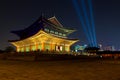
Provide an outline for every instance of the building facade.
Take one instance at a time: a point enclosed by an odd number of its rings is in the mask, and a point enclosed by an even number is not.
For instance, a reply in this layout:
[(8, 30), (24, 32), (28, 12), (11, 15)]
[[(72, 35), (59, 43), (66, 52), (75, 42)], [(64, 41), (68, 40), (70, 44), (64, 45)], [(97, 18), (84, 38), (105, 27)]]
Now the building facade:
[(13, 31), (11, 32), (19, 36), (21, 38), (18, 40), (10, 40), (8, 41), (16, 47), (16, 51), (19, 52), (23, 52), (38, 51), (38, 50), (41, 51), (65, 51), (69, 52), (70, 50), (70, 46), (76, 42), (80, 40), (74, 39), (68, 39), (68, 35), (75, 31), (76, 30), (66, 28), (61, 24), (60, 23), (55, 16), (48, 19), (44, 18), (46, 17), (41, 16), (37, 21), (32, 24), (32, 25), (25, 29), (17, 31)]

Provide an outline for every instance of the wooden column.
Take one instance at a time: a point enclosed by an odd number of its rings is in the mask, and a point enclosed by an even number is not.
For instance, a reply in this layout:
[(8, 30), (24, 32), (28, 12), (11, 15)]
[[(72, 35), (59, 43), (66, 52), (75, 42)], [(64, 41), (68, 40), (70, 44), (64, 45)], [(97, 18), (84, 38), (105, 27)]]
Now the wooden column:
[(70, 46), (68, 46), (68, 53), (70, 50)]
[(55, 50), (55, 43), (53, 43), (52, 46), (52, 50), (56, 51)]
[(45, 49), (45, 44), (46, 43), (42, 42), (42, 51), (46, 50)]
[(31, 52), (32, 50), (32, 45), (29, 45), (30, 49)]
[(20, 47), (16, 47), (17, 52), (20, 52)]
[(26, 52), (26, 46), (24, 46), (24, 52)]
[(50, 51), (54, 50), (52, 48), (52, 45), (54, 44), (50, 43)]
[(36, 51), (38, 51), (38, 44), (36, 42)]

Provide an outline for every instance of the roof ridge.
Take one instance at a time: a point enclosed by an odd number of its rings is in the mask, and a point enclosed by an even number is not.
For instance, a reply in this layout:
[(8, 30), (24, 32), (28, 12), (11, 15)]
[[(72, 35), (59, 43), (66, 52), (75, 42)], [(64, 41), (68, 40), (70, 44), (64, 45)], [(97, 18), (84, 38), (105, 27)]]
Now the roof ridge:
[[(61, 26), (59, 27), (63, 27), (63, 26), (58, 20), (55, 15), (54, 17), (53, 15), (53, 17), (47, 19), (50, 21), (55, 24)], [(54, 19), (57, 23), (51, 21)]]

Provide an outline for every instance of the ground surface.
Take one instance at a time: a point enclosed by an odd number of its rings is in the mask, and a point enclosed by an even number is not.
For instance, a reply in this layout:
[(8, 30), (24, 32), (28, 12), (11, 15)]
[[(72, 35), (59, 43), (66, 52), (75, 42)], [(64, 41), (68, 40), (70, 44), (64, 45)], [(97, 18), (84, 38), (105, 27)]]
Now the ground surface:
[(33, 61), (20, 61), (4, 60), (0, 60), (0, 80), (120, 80), (120, 61), (106, 60), (105, 61), (101, 60), (94, 61), (80, 60), (73, 60), (55, 61), (41, 61), (37, 62)]

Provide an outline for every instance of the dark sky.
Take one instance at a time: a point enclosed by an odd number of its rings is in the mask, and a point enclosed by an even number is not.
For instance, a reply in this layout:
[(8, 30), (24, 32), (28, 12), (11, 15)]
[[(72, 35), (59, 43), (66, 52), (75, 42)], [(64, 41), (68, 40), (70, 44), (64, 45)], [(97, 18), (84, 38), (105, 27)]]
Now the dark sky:
[[(72, 3), (72, 0), (2, 0), (4, 1), (0, 1), (0, 28), (1, 26), (0, 33), (0, 49), (4, 49), (6, 46), (10, 45), (7, 41), (12, 39), (16, 39), (19, 37), (9, 32), (13, 30), (18, 30), (23, 29), (27, 27), (33, 23), (41, 14), (41, 12), (43, 12), (48, 16), (53, 16), (55, 13), (55, 15), (62, 24), (66, 27), (70, 27), (78, 30), (74, 33), (73, 33), (71, 37), (77, 38), (81, 40), (80, 41), (79, 44), (82, 45), (87, 43), (87, 41), (82, 28), (79, 20), (76, 13)], [(95, 24), (97, 38), (97, 42), (104, 45), (104, 46), (109, 45), (114, 45), (118, 50), (120, 47), (120, 36), (119, 38), (120, 30), (120, 0), (92, 0), (93, 5), (93, 9)]]

